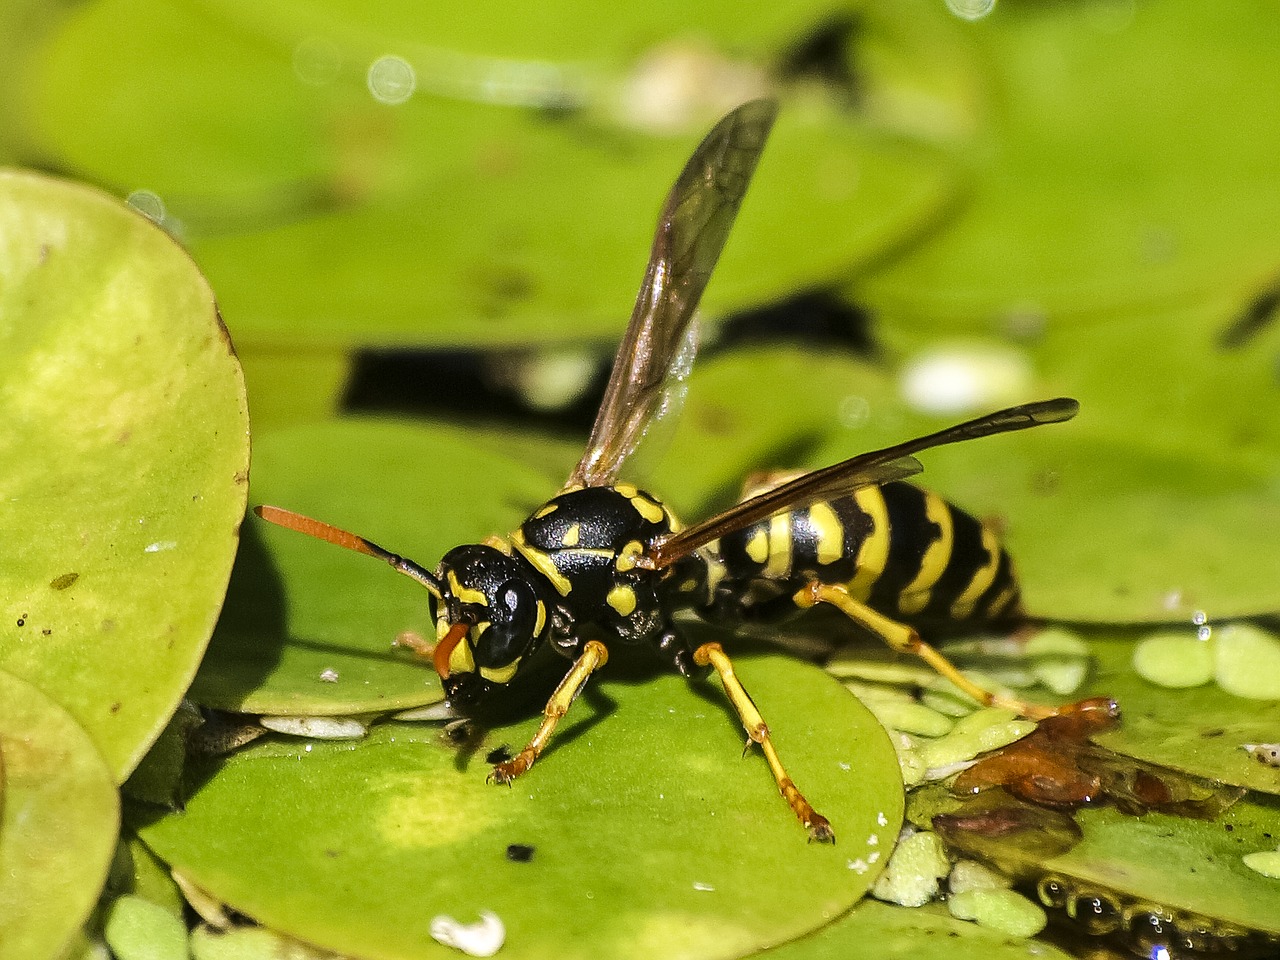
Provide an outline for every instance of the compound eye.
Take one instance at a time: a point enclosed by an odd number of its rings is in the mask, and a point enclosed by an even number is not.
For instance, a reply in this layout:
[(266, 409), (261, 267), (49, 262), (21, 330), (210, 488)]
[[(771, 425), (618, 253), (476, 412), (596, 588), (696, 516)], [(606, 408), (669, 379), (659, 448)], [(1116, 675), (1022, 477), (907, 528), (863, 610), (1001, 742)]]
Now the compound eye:
[(483, 634), (483, 643), (478, 645), (476, 652), (477, 662), (484, 666), (501, 667), (513, 663), (524, 654), (533, 636), (537, 618), (537, 598), (531, 586), (523, 580), (511, 579), (503, 582), (491, 596), (488, 611), (490, 626)]

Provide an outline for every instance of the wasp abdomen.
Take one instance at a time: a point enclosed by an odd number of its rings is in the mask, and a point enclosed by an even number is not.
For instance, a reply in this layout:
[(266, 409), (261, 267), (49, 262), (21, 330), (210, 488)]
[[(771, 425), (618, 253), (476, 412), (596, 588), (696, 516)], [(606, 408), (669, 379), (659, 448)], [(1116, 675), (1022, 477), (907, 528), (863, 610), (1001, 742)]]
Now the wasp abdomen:
[(721, 538), (718, 549), (723, 574), (719, 595), (740, 595), (744, 614), (782, 612), (753, 608), (754, 599), (779, 599), (814, 581), (845, 586), (852, 597), (887, 615), (911, 622), (997, 620), (1015, 611), (1019, 594), (1010, 559), (991, 528), (936, 495), (904, 482), (859, 488), (855, 493), (777, 515)]

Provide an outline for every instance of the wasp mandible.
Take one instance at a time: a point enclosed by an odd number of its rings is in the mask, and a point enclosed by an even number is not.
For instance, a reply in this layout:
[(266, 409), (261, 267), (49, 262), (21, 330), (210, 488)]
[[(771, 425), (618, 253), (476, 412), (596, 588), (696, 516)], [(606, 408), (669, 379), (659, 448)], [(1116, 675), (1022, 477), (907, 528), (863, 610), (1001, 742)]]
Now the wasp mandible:
[[(675, 613), (688, 610), (711, 622), (734, 624), (773, 620), (822, 603), (832, 606), (897, 650), (915, 653), (982, 703), (1004, 702), (968, 680), (922, 639), (913, 624), (936, 619), (978, 623), (1014, 618), (1020, 593), (1008, 556), (989, 527), (930, 493), (899, 481), (924, 469), (913, 455), (931, 447), (1066, 420), (1078, 411), (1075, 400), (1058, 399), (1020, 405), (806, 474), (746, 499), (717, 516), (683, 529), (659, 498), (620, 480), (621, 469), (666, 401), (673, 372), (687, 364), (689, 325), (727, 237), (776, 116), (776, 103), (761, 99), (740, 106), (720, 121), (691, 156), (662, 207), (644, 279), (584, 454), (561, 491), (508, 535), (451, 549), (432, 572), (357, 535), (273, 506), (257, 507), (259, 517), (390, 563), (426, 587), (438, 639), (418, 652), (432, 659), (451, 707), (466, 715), (503, 696), (556, 658), (568, 666), (531, 740), (518, 754), (493, 767), (491, 780), (506, 784), (531, 769), (585, 682), (608, 661), (609, 642), (649, 645), (681, 674), (695, 678), (714, 668), (751, 741), (759, 744), (782, 794), (813, 840), (834, 841), (834, 832), (787, 775), (767, 727), (718, 642), (692, 646), (675, 623)], [(1044, 709), (1011, 702), (1022, 713), (1045, 715)]]

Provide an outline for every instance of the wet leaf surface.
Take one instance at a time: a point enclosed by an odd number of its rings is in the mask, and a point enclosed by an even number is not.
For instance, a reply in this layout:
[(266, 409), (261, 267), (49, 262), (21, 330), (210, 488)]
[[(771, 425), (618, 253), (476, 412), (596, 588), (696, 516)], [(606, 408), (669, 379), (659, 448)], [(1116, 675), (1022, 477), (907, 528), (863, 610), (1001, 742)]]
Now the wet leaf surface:
[[(143, 826), (142, 837), (163, 857), (208, 891), (269, 926), (320, 945), (373, 958), (449, 956), (429, 941), (429, 920), (440, 913), (471, 923), (480, 909), (496, 912), (507, 928), (506, 956), (612, 956), (735, 957), (815, 928), (853, 903), (876, 875), (874, 861), (860, 874), (848, 866), (854, 855), (886, 854), (899, 824), (901, 795), (896, 759), (881, 729), (859, 704), (821, 671), (777, 655), (740, 657), (740, 675), (768, 720), (785, 764), (838, 831), (838, 846), (810, 844), (780, 797), (760, 756), (741, 757), (741, 730), (723, 703), (718, 684), (695, 685), (675, 676), (610, 671), (579, 700), (537, 768), (508, 790), (485, 783), (487, 750), (521, 744), (537, 725), (533, 719), (493, 730), (473, 752), (450, 747), (436, 727), (385, 723), (359, 744), (263, 741), (218, 764), (198, 766), (186, 810)], [(511, 843), (534, 847), (527, 863), (508, 858)]]
[(33, 175), (0, 172), (0, 349), (6, 359), (0, 380), (0, 485), (7, 507), (0, 519), (7, 557), (0, 579), (4, 624), (0, 631), (0, 666), (33, 682), (72, 713), (93, 737), (118, 780), (127, 775), (167, 720), (195, 671), (222, 601), (245, 502), (248, 461), (247, 413), (240, 371), (208, 288), (190, 260), (166, 234), (119, 203), (93, 190)]
[(0, 766), (3, 772), (3, 792), (0, 807), (0, 855), (6, 868), (0, 873), (0, 941), (7, 956), (44, 960), (60, 957), (89, 915), (107, 874), (119, 827), (119, 803), (111, 772), (87, 732), (64, 710), (29, 683), (0, 670)]
[(848, 914), (812, 935), (761, 954), (769, 960), (878, 960), (885, 958), (947, 957), (956, 960), (1023, 960), (1034, 957), (1043, 960), (1064, 960), (1069, 955), (1046, 943), (1000, 933), (952, 917), (940, 906), (910, 909), (868, 900), (860, 903)]

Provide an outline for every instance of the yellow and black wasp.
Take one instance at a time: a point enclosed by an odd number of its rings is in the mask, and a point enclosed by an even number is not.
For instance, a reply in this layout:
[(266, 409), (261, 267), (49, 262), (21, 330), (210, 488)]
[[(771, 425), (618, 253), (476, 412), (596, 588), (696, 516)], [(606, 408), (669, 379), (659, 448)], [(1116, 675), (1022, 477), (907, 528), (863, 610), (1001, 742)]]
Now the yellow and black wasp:
[(717, 516), (683, 530), (659, 498), (620, 480), (621, 469), (666, 401), (672, 374), (690, 360), (686, 334), (774, 122), (776, 103), (753, 100), (725, 116), (694, 152), (664, 203), (641, 289), (585, 452), (562, 490), (509, 534), (449, 550), (433, 573), (358, 536), (276, 507), (257, 508), (264, 519), (388, 562), (428, 588), (437, 641), (419, 651), (433, 660), (452, 708), (469, 715), (502, 697), (558, 659), (568, 670), (546, 704), (543, 722), (525, 748), (493, 768), (491, 779), (504, 784), (529, 771), (587, 679), (609, 659), (603, 636), (627, 644), (650, 644), (663, 660), (688, 677), (715, 669), (752, 742), (759, 743), (781, 792), (813, 840), (832, 841), (835, 834), (791, 780), (778, 757), (768, 729), (719, 642), (691, 646), (674, 619), (683, 610), (720, 624), (770, 620), (820, 604), (831, 605), (899, 650), (915, 652), (982, 702), (996, 701), (922, 641), (912, 624), (934, 620), (985, 622), (1012, 618), (1018, 611), (1018, 588), (1008, 556), (989, 527), (930, 493), (898, 481), (923, 469), (912, 455), (927, 448), (1068, 419), (1078, 411), (1075, 400), (1059, 399), (1017, 406), (804, 475), (744, 500)]

